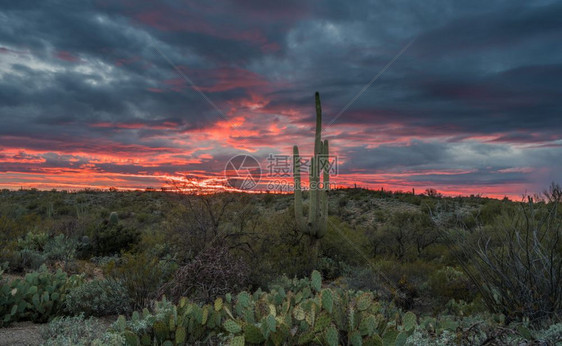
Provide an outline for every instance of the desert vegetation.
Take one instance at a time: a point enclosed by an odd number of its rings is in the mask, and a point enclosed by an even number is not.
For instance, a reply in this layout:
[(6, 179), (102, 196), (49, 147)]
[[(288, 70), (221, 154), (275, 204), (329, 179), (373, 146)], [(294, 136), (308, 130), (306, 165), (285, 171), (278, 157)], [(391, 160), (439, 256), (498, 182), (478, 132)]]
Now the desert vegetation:
[[(328, 141), (321, 138), (322, 116), (320, 97), (316, 94), (316, 133), (308, 190), (302, 190), (298, 146), (294, 146), (294, 194), (184, 193), (181, 185), (174, 191), (107, 192), (86, 190), (78, 192), (25, 190), (0, 192), (0, 224), (2, 276), (0, 291), (0, 323), (3, 328), (17, 321), (45, 322), (44, 338), (47, 345), (182, 345), (186, 344), (273, 345), (505, 345), (562, 344), (562, 228), (562, 189), (554, 182), (542, 196), (529, 196), (520, 202), (477, 197), (444, 197), (432, 188), (423, 194), (357, 189), (329, 189)], [(113, 323), (107, 328), (95, 318), (111, 316)]]
[[(22, 190), (0, 192), (0, 224), (2, 275), (0, 322), (4, 328), (17, 321), (45, 322), (47, 344), (125, 344), (129, 345), (166, 344), (373, 344), (378, 345), (559, 343), (562, 336), (560, 317), (560, 278), (562, 263), (560, 187), (554, 183), (542, 197), (534, 196), (518, 202), (477, 197), (452, 197), (359, 189), (334, 189), (325, 191), (328, 212), (326, 233), (318, 242), (318, 253), (310, 251), (311, 238), (299, 228), (295, 215), (293, 195), (225, 193), (208, 195), (189, 195), (166, 192), (106, 192), (87, 190), (78, 192)], [(108, 329), (96, 330), (98, 316), (113, 316), (115, 322)], [(302, 191), (305, 204), (310, 192)]]

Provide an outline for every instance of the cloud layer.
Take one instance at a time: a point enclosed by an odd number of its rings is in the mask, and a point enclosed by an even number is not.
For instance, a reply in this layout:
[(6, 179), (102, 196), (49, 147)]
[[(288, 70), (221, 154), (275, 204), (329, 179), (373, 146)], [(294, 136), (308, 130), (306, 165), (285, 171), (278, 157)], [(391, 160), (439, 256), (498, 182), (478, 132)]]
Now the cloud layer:
[[(433, 187), (442, 192), (515, 197), (523, 193), (539, 191), (562, 176), (562, 89), (561, 2), (552, 1), (437, 1), (421, 2), (393, 0), (343, 2), (339, 1), (209, 1), (94, 1), (76, 2), (56, 1), (17, 1), (0, 6), (0, 187), (36, 186), (42, 188), (120, 187), (129, 188), (159, 187), (172, 178), (186, 175), (211, 178), (220, 177), (229, 158), (238, 154), (252, 154), (265, 165), (268, 154), (289, 155), (294, 142), (302, 144), (301, 151), (309, 152), (312, 144), (314, 90), (322, 94), (327, 135), (340, 164), (337, 184), (404, 189)], [(345, 107), (410, 42), (409, 48), (346, 109)]]

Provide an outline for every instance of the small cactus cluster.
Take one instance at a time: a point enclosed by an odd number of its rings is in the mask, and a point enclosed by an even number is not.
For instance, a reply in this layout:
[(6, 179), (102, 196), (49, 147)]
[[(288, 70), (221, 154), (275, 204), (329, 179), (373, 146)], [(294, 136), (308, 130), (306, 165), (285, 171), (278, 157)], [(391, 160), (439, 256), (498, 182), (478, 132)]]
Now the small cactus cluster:
[[(221, 341), (231, 345), (307, 345), (311, 344), (338, 345), (404, 345), (407, 339), (418, 326), (418, 318), (411, 312), (403, 313), (396, 309), (386, 309), (376, 301), (373, 293), (322, 287), (321, 274), (314, 270), (308, 284), (298, 291), (286, 290), (280, 285), (267, 292), (258, 289), (254, 294), (245, 291), (234, 296), (230, 294), (217, 298), (213, 304), (200, 305), (182, 298), (176, 306), (165, 300), (158, 302), (154, 314), (145, 309), (142, 315), (135, 312), (130, 320), (120, 317), (113, 327), (113, 332), (121, 335), (126, 345), (180, 345)], [(441, 322), (423, 320), (427, 327), (441, 326)], [(456, 324), (444, 327), (455, 330)]]
[(24, 279), (17, 279), (9, 283), (3, 284), (0, 288), (0, 326), (6, 326), (15, 321), (28, 320), (36, 322), (45, 322), (60, 313), (61, 313), (67, 293), (73, 288), (79, 286), (83, 281), (82, 276), (74, 275), (69, 277), (59, 269), (56, 273), (52, 274), (44, 266), (38, 271), (27, 274)]
[[(299, 231), (315, 239), (319, 239), (323, 238), (327, 231), (328, 201), (326, 192), (329, 188), (329, 147), (328, 140), (323, 141), (321, 137), (322, 127), (322, 112), (319, 93), (317, 91), (315, 95), (316, 109), (316, 120), (315, 137), (313, 158), (310, 160), (309, 183), (309, 209), (308, 222), (304, 217), (303, 202), (301, 180), (301, 163), (298, 146), (293, 146), (293, 165), (294, 187), (294, 206), (296, 223)], [(321, 179), (321, 170), (323, 174)]]

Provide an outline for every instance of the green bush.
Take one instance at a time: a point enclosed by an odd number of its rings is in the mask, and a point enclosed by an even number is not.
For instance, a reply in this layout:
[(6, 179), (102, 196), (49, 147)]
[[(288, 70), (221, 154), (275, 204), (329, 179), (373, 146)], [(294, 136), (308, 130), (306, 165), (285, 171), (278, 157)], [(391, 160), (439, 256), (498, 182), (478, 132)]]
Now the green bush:
[(393, 258), (401, 262), (409, 261), (425, 257), (429, 249), (438, 242), (439, 235), (437, 230), (430, 217), (426, 214), (418, 212), (394, 212), (387, 218), (388, 220), (380, 227), (372, 227), (368, 233), (368, 238), (371, 245), (371, 251), (375, 256), (382, 255)]
[(125, 227), (120, 224), (111, 223), (106, 220), (98, 227), (94, 231), (91, 238), (91, 245), (84, 251), (84, 255), (103, 256), (109, 256), (121, 253), (121, 252), (128, 251), (141, 240), (141, 236), (140, 232), (134, 229)]
[(81, 346), (91, 345), (91, 341), (101, 336), (105, 329), (99, 321), (91, 318), (85, 319), (83, 315), (68, 317), (58, 317), (54, 319), (48, 324), (42, 328), (41, 332), (42, 336), (45, 341), (44, 346), (64, 346), (68, 345)]
[(431, 292), (434, 297), (438, 297), (443, 302), (449, 301), (451, 299), (469, 301), (469, 302), (475, 297), (476, 289), (468, 276), (461, 270), (447, 266), (432, 273), (429, 278), (428, 283)]
[(13, 252), (12, 256), (9, 262), (9, 268), (14, 271), (23, 271), (29, 269), (33, 270), (37, 270), (47, 261), (47, 257), (44, 253), (33, 250), (27, 249), (23, 249), (18, 251)]
[(378, 276), (388, 289), (396, 289), (400, 281), (406, 281), (417, 290), (421, 290), (425, 285), (431, 273), (433, 273), (438, 267), (434, 264), (421, 261), (402, 263), (390, 260), (374, 262), (373, 271)]
[(259, 220), (260, 228), (260, 237), (252, 242), (253, 256), (249, 256), (249, 264), (251, 272), (250, 278), (250, 284), (256, 287), (267, 287), (270, 282), (279, 276), (284, 274), (290, 277), (302, 277), (308, 275), (310, 264), (310, 246), (308, 240), (297, 231), (295, 221), (293, 216), (294, 210), (284, 210), (286, 211), (271, 214)]
[(24, 250), (24, 249), (37, 251), (42, 252), (44, 249), (49, 239), (48, 234), (43, 232), (40, 233), (28, 232), (25, 237), (18, 240), (18, 246), (20, 250)]
[(65, 311), (73, 315), (83, 314), (87, 317), (92, 316), (104, 316), (118, 314), (128, 314), (132, 306), (128, 291), (119, 282), (112, 280), (93, 280), (70, 290), (66, 296), (65, 305)]
[(6, 249), (9, 253), (8, 263), (9, 267), (12, 271), (23, 271), (28, 269), (37, 270), (40, 266), (49, 261), (63, 261), (66, 269), (69, 262), (72, 262), (75, 258), (77, 244), (76, 240), (67, 237), (62, 234), (50, 238), (47, 233), (40, 233), (28, 232), (25, 237), (18, 239), (16, 249)]
[(388, 289), (388, 284), (381, 278), (379, 270), (375, 270), (375, 268), (369, 267), (354, 267), (344, 281), (348, 288), (355, 290), (363, 290), (376, 292), (387, 291)]
[(536, 339), (548, 345), (558, 345), (562, 343), (562, 323), (556, 323), (558, 324), (553, 324), (546, 329), (540, 330), (535, 333)]
[(161, 292), (176, 301), (183, 296), (190, 296), (193, 300), (208, 301), (212, 301), (217, 297), (226, 293), (244, 289), (248, 281), (249, 270), (247, 264), (241, 259), (230, 253), (229, 248), (221, 244), (208, 248), (199, 253), (191, 262), (177, 270), (172, 280), (164, 286)]
[(133, 308), (137, 309), (149, 306), (150, 302), (157, 297), (160, 289), (165, 282), (169, 280), (178, 266), (169, 262), (161, 261), (145, 252), (135, 254), (127, 253), (121, 258), (117, 260), (112, 260), (105, 266), (104, 271), (108, 277), (120, 283), (127, 291), (132, 300)]
[(77, 245), (77, 241), (74, 239), (68, 238), (61, 234), (48, 240), (44, 247), (44, 252), (47, 259), (55, 261), (61, 261), (68, 262), (74, 259), (76, 254)]
[(347, 276), (351, 271), (351, 267), (344, 261), (331, 258), (327, 257), (321, 257), (318, 261), (318, 269), (323, 275), (326, 279), (331, 280), (337, 279), (339, 277), (343, 276)]
[(521, 321), (530, 320), (533, 325), (538, 326), (558, 320), (562, 313), (562, 217), (557, 213), (560, 202), (542, 203), (535, 203), (532, 198), (528, 198), (528, 202), (520, 204), (520, 209), (506, 209), (495, 219), (494, 223), (472, 234), (450, 233), (450, 243), (457, 252), (460, 264), (477, 288), (489, 309), (495, 313), (501, 313), (506, 316), (507, 321)]
[(366, 244), (369, 243), (364, 231), (360, 229), (354, 229), (336, 217), (330, 217), (328, 224), (328, 231), (325, 237), (320, 241), (321, 253), (323, 257), (332, 259), (333, 261), (340, 262), (344, 262), (350, 265), (364, 264), (365, 260), (365, 254), (368, 253)]
[(44, 248), (48, 241), (48, 234), (43, 232), (39, 233), (29, 232), (23, 237), (18, 239), (15, 247), (5, 249), (6, 253), (10, 255), (7, 259), (9, 269), (18, 272), (28, 270), (26, 269), (36, 270), (47, 261), (47, 257), (44, 252)]
[(459, 300), (452, 299), (446, 303), (445, 308), (445, 313), (457, 316), (468, 316), (475, 315), (481, 313), (487, 312), (487, 309), (481, 297), (477, 297), (470, 302)]

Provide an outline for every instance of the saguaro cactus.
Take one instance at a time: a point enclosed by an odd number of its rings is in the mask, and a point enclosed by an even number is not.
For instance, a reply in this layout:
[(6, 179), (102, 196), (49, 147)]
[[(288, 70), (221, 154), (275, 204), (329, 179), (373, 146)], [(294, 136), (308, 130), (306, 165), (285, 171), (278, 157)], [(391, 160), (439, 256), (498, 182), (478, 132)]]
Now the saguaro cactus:
[[(314, 151), (312, 159), (310, 160), (309, 183), (309, 211), (308, 220), (304, 217), (301, 178), (301, 162), (297, 144), (293, 148), (293, 164), (294, 186), (294, 204), (296, 224), (300, 232), (308, 235), (311, 238), (316, 254), (318, 249), (318, 240), (325, 236), (327, 229), (328, 203), (326, 191), (329, 189), (329, 150), (328, 140), (322, 141), (321, 135), (322, 129), (322, 113), (319, 93), (317, 91), (315, 95), (316, 109), (316, 122)], [(321, 180), (321, 170), (323, 172)]]

